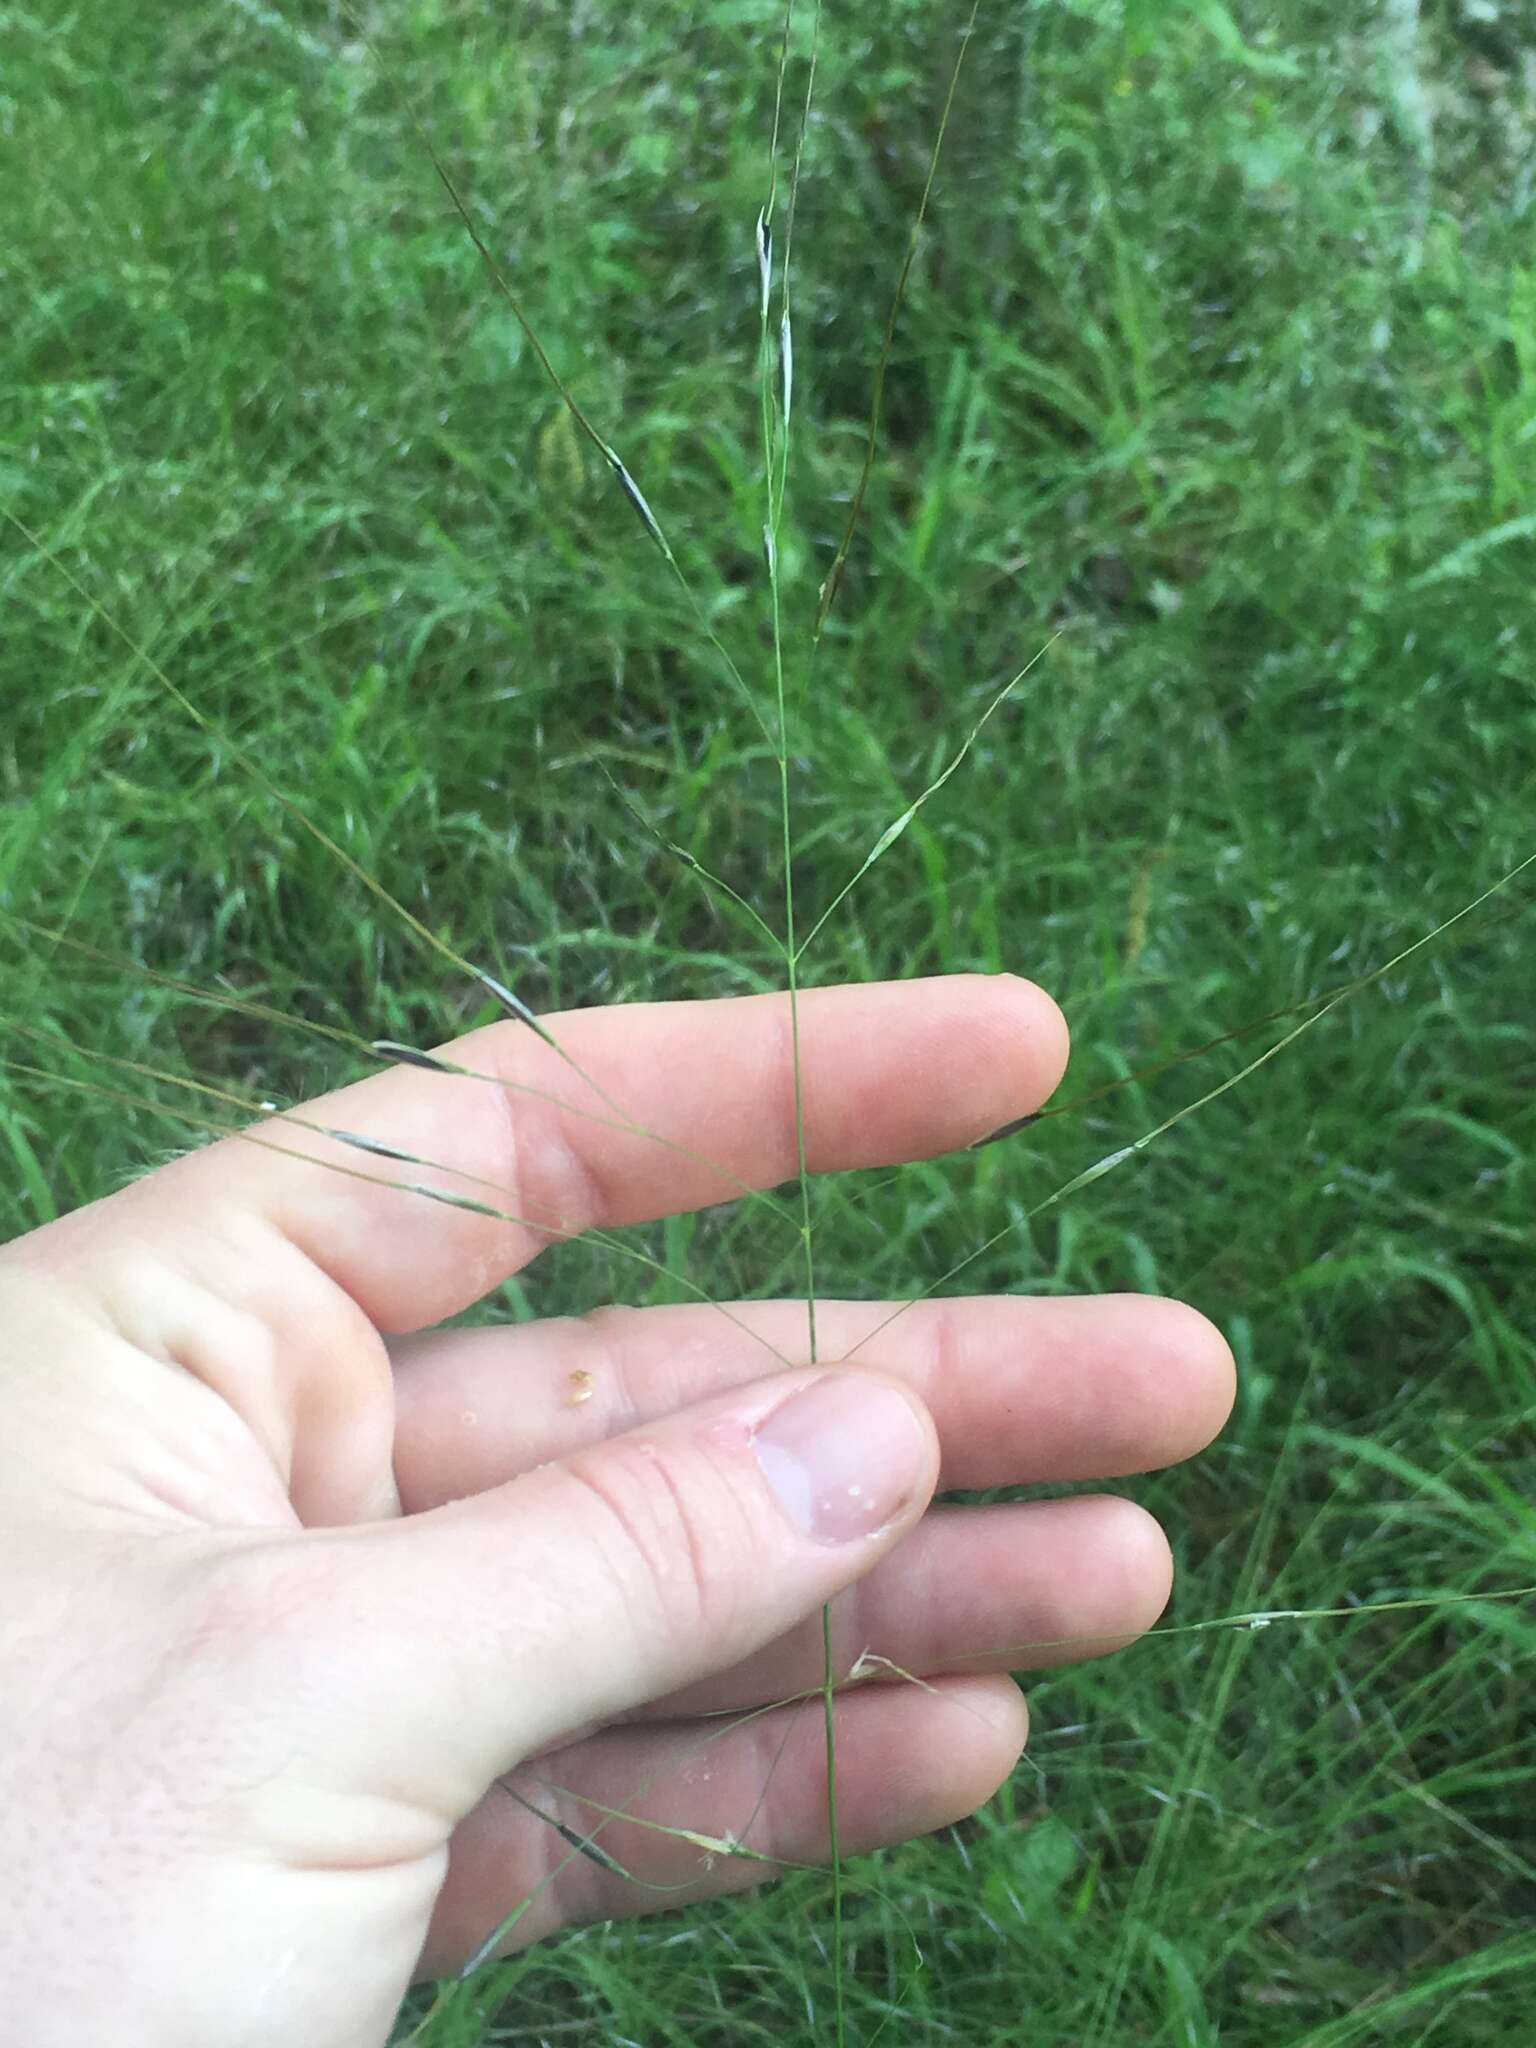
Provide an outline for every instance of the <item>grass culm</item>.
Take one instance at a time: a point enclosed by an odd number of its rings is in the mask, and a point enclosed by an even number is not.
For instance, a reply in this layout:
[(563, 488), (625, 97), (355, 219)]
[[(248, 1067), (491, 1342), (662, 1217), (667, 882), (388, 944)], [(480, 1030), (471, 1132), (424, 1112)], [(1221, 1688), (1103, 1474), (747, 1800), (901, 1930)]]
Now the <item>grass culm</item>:
[[(1530, 1693), (1536, 1478), (1529, 920), (1536, 552), (1536, 144), (1529, 39), (1511, 8), (1254, 0), (1001, 7), (760, 0), (630, 11), (405, 0), (354, 17), (340, 4), (100, 5), (86, 20), (23, 4), (4, 18), (3, 145), (37, 173), (11, 187), (0, 383), (1, 588), (0, 937), (6, 949), (5, 1226), (20, 1231), (250, 1117), (323, 1170), (407, 1181), (402, 1200), (505, 1204), (431, 1160), (379, 1155), (363, 1133), (293, 1126), (285, 1107), (507, 1011), (537, 1031), (561, 1008), (949, 971), (1019, 969), (1061, 996), (1076, 1045), (1060, 1105), (992, 1146), (897, 1173), (810, 1180), (648, 1230), (566, 1239), (557, 1216), (525, 1217), (551, 1250), (487, 1307), (499, 1319), (633, 1302), (1150, 1289), (1195, 1301), (1234, 1343), (1243, 1385), (1229, 1431), (1193, 1466), (1126, 1484), (1171, 1530), (1180, 1576), (1167, 1626), (1119, 1658), (1035, 1673), (1031, 1758), (986, 1812), (943, 1837), (685, 1914), (583, 1930), (419, 2001), (403, 2025), (431, 2048), (558, 2040), (1221, 2043), (1227, 2048), (1514, 2044), (1530, 2032), (1536, 1748)], [(614, 1815), (561, 1813), (570, 1856), (612, 1856)], [(583, 1113), (626, 1123), (601, 1074), (569, 1074)], [(754, 1855), (748, 1815), (698, 1855)], [(508, 1793), (552, 1816), (552, 1789), (525, 1771)]]

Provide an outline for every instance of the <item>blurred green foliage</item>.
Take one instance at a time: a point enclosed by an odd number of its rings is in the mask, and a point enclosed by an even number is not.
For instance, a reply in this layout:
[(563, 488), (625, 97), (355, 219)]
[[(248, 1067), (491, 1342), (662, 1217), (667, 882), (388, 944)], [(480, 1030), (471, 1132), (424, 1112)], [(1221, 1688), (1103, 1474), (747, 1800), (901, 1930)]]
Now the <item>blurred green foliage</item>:
[[(1011, 967), (1053, 987), (1075, 1025), (1069, 1097), (1371, 969), (1531, 853), (1536, 635), (1536, 41), (1524, 1), (1040, 0), (982, 8), (890, 371), (881, 454), (832, 624), (812, 665), (807, 631), (859, 466), (875, 354), (967, 9), (921, 0), (828, 8), (795, 244), (796, 426), (783, 557), (791, 647), (797, 892), (811, 918), (955, 749), (1000, 681), (1060, 632), (1018, 697), (816, 942), (811, 981)], [(446, 205), (400, 97), (330, 0), (99, 0), (91, 10), (0, 7), (0, 149), (11, 162), (0, 269), (0, 493), (130, 632), (392, 893), (543, 1008), (778, 986), (774, 951), (614, 804), (599, 758), (654, 823), (773, 917), (779, 890), (774, 762), (626, 506), (568, 420)], [(1511, 2044), (1529, 2037), (1536, 1872), (1532, 1608), (1481, 1604), (1163, 1640), (1034, 1686), (1035, 1762), (976, 1823), (867, 1869), (850, 1907), (855, 2039), (1096, 2044)], [(1245, 1372), (1234, 1425), (1195, 1467), (1130, 1485), (1166, 1521), (1182, 1566), (1174, 1619), (1506, 1587), (1536, 1580), (1530, 890), (1521, 885), (1136, 1161), (970, 1267), (966, 1287), (1179, 1292), (1222, 1322)], [(392, 80), (415, 104), (563, 374), (655, 503), (718, 634), (767, 692), (753, 222), (763, 198), (780, 17), (771, 0), (630, 8), (401, 0), (369, 11)], [(165, 699), (143, 664), (13, 531), (0, 540), (0, 906), (152, 967), (374, 1035), (442, 1037), (478, 1009)], [(464, 1989), (432, 2040), (718, 2042), (828, 2038), (822, 1879), (692, 1917), (584, 1933)], [(1079, 1169), (1204, 1092), (1243, 1051), (1131, 1085), (994, 1152), (818, 1190), (818, 1260), (827, 1292), (910, 1292)], [(44, 1063), (89, 1080), (93, 1053), (126, 1053), (267, 1096), (314, 1091), (352, 1070), (333, 1050), (7, 932), (6, 1010), (57, 1041)], [(174, 1120), (9, 1077), (0, 1089), (9, 1227), (92, 1197), (187, 1139)], [(796, 1247), (720, 1212), (652, 1245), (717, 1292), (792, 1290)], [(579, 1246), (526, 1283), (540, 1312), (645, 1290)]]

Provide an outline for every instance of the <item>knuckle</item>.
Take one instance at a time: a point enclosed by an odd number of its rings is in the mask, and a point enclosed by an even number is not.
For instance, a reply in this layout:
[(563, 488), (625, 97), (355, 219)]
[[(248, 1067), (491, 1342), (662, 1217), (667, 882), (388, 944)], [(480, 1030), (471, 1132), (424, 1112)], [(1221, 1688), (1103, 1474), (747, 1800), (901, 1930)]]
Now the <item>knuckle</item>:
[(685, 1462), (653, 1443), (640, 1439), (572, 1460), (567, 1470), (600, 1509), (596, 1525), (606, 1564), (625, 1590), (627, 1607), (640, 1626), (657, 1629), (671, 1642), (729, 1634), (739, 1574), (734, 1567), (741, 1553), (741, 1517), (719, 1477)]
[(940, 1390), (965, 1383), (965, 1375), (972, 1362), (974, 1318), (968, 1315), (966, 1303), (942, 1300), (932, 1303), (929, 1337), (934, 1385)]
[(609, 1214), (614, 1205), (594, 1155), (596, 1149), (585, 1145), (574, 1135), (569, 1121), (559, 1106), (527, 1095), (514, 1101), (509, 1090), (500, 1091), (507, 1125), (506, 1148), (508, 1171), (505, 1177), (515, 1192), (515, 1209), (526, 1223), (557, 1238), (581, 1232)]
[(188, 1631), (199, 1655), (213, 1659), (224, 1657), (239, 1661), (271, 1650), (285, 1660), (304, 1645), (322, 1646), (332, 1638), (340, 1605), (336, 1568), (322, 1546), (271, 1537), (258, 1543), (222, 1547), (202, 1561), (188, 1605)]
[(667, 1412), (682, 1403), (676, 1398), (664, 1362), (662, 1371), (636, 1368), (641, 1362), (625, 1340), (633, 1326), (634, 1310), (607, 1304), (587, 1311), (572, 1319), (571, 1327), (576, 1339), (575, 1352), (582, 1366), (597, 1375), (606, 1392), (605, 1418), (609, 1433), (616, 1435), (638, 1428), (648, 1413)]

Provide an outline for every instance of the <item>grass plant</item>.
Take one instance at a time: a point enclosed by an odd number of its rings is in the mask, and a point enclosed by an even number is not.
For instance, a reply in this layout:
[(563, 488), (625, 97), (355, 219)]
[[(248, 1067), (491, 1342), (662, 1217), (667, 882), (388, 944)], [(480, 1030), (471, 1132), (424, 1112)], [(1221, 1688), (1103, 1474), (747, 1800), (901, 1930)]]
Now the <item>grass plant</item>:
[[(1234, 1424), (1196, 1466), (1128, 1484), (1169, 1526), (1181, 1570), (1169, 1626), (1126, 1655), (1034, 1677), (1031, 1760), (988, 1811), (947, 1836), (672, 1919), (588, 1929), (421, 2000), (402, 2028), (433, 2048), (503, 2041), (1178, 2043), (1244, 2048), (1525, 2041), (1536, 1960), (1536, 1608), (1536, 1318), (1529, 897), (1536, 669), (1536, 76), (1516, 9), (1451, 0), (1340, 11), (1315, 0), (1064, 0), (1019, 6), (671, 0), (645, 11), (406, 0), (354, 16), (329, 0), (101, 1), (89, 14), (1, 8), (0, 145), (13, 159), (0, 362), (0, 705), (0, 935), (8, 960), (0, 1114), (7, 1232), (97, 1195), (178, 1147), (503, 1012), (539, 1021), (563, 1007), (973, 968), (1024, 970), (1062, 997), (1076, 1044), (1061, 1110), (959, 1158), (721, 1204), (660, 1229), (566, 1240), (558, 1217), (525, 1218), (552, 1248), (490, 1311), (521, 1318), (604, 1302), (1142, 1288), (1190, 1298), (1227, 1330), (1244, 1373)], [(268, 1125), (323, 1170), (408, 1181), (403, 1199), (501, 1205), (430, 1161), (378, 1155), (363, 1133)], [(601, 1813), (569, 1854), (606, 1854)]]

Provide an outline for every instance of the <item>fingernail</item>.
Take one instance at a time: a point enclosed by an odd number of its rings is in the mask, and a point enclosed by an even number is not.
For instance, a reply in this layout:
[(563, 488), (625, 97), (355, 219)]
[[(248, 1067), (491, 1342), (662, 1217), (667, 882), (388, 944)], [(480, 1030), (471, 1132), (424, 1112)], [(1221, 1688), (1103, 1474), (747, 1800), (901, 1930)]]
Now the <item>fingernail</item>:
[(878, 1533), (896, 1517), (926, 1476), (929, 1457), (927, 1440), (915, 1411), (897, 1390), (881, 1380), (855, 1371), (826, 1374), (773, 1411), (756, 1430), (753, 1442), (762, 1471), (786, 1515), (802, 1533), (821, 1543), (842, 1544)]

